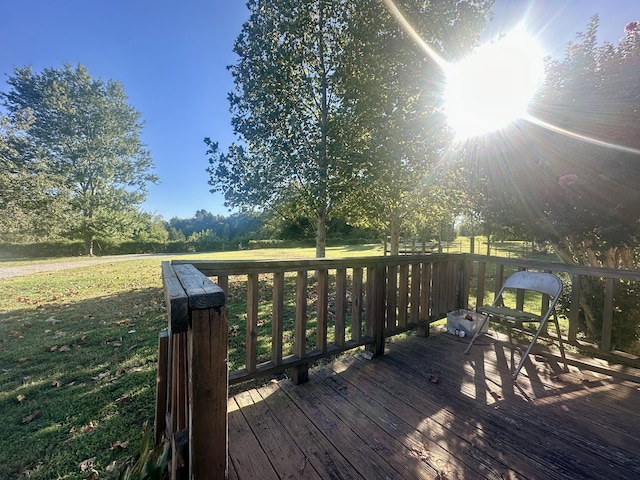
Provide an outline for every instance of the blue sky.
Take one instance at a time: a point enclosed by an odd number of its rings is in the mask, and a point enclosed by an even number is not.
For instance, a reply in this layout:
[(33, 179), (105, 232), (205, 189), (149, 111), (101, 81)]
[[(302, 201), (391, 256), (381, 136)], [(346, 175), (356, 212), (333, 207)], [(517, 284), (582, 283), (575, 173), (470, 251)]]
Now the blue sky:
[[(182, 218), (192, 217), (199, 208), (218, 214), (228, 215), (221, 196), (209, 193), (204, 137), (209, 136), (225, 149), (233, 140), (227, 96), (233, 85), (226, 66), (235, 63), (232, 45), (248, 15), (244, 0), (6, 0), (0, 7), (0, 90), (7, 91), (6, 79), (15, 68), (30, 65), (37, 71), (47, 67), (59, 67), (65, 62), (72, 65), (83, 64), (94, 78), (113, 79), (122, 82), (130, 102), (141, 114), (146, 123), (142, 139), (150, 149), (161, 183), (151, 186), (144, 209), (163, 216), (167, 220), (175, 216)], [(523, 17), (530, 32), (538, 35), (543, 48), (556, 56), (561, 55), (568, 41), (574, 39), (576, 31), (584, 31), (589, 20), (596, 12), (600, 17), (600, 41), (618, 42), (628, 21), (640, 20), (639, 0), (496, 0), (496, 17), (489, 26), (487, 38), (509, 30)]]

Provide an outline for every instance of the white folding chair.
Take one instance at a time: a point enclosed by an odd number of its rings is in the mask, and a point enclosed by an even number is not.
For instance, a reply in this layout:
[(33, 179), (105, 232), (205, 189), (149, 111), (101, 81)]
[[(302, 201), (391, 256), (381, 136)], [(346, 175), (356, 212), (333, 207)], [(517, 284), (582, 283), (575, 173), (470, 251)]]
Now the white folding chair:
[[(549, 273), (525, 271), (519, 271), (508, 277), (496, 296), (491, 306), (481, 306), (477, 310), (485, 315), (482, 324), (473, 337), (466, 349), (465, 354), (469, 352), (471, 347), (480, 334), (486, 322), (492, 320), (504, 320), (507, 326), (510, 342), (512, 343), (511, 322), (537, 322), (539, 326), (513, 374), (511, 378), (515, 380), (538, 337), (543, 330), (548, 319), (552, 314), (556, 327), (558, 340), (562, 358), (564, 362), (566, 371), (567, 364), (555, 307), (563, 288), (561, 280), (556, 276)], [(540, 314), (531, 313), (520, 308), (512, 308), (505, 306), (504, 294), (510, 291), (514, 292), (519, 290), (536, 292), (548, 296), (548, 300), (543, 298)]]

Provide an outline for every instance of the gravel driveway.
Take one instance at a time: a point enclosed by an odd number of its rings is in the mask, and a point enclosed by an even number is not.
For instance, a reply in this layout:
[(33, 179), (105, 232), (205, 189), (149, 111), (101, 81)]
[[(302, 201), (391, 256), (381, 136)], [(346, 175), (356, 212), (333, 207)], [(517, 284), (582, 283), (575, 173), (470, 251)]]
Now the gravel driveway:
[(130, 255), (119, 255), (89, 258), (91, 259), (48, 263), (9, 267), (0, 267), (0, 279), (22, 276), (38, 273), (63, 270), (94, 265), (99, 264), (125, 261), (138, 259), (176, 257), (180, 254), (132, 254)]

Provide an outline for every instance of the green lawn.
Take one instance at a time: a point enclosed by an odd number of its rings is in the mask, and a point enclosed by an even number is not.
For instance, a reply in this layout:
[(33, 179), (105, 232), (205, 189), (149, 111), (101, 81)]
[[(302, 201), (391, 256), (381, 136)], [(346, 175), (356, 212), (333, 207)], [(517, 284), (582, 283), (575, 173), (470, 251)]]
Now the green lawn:
[[(167, 327), (162, 290), (160, 262), (172, 257), (151, 257), (140, 260), (112, 261), (58, 271), (5, 279), (0, 282), (0, 479), (85, 479), (94, 468), (101, 478), (109, 478), (108, 470), (118, 461), (129, 458), (137, 453), (145, 422), (152, 422), (154, 412), (157, 345), (158, 333)], [(315, 257), (315, 248), (249, 250), (203, 254), (174, 255), (181, 259), (256, 259), (311, 258)], [(382, 245), (327, 247), (327, 257), (344, 257), (382, 255)], [(236, 305), (230, 307), (229, 324), (237, 323), (243, 331), (243, 304), (236, 291)], [(24, 261), (0, 261), (0, 268), (37, 262)], [(468, 239), (463, 243), (448, 251), (468, 251)], [(230, 355), (235, 345), (242, 338), (230, 339)], [(243, 283), (231, 284), (230, 288), (243, 289)], [(49, 259), (54, 264), (62, 259)]]
[[(105, 479), (109, 465), (137, 453), (144, 423), (152, 421), (154, 412), (157, 345), (158, 333), (167, 326), (161, 285), (160, 262), (165, 259), (151, 258), (142, 260), (119, 261), (2, 280), (0, 284), (0, 479), (82, 479), (90, 477), (92, 467)], [(314, 258), (316, 249), (290, 249), (248, 250), (210, 254), (176, 255), (176, 258), (217, 259)], [(382, 252), (380, 245), (327, 248), (327, 257), (378, 255)], [(1, 267), (43, 262), (39, 260), (35, 262), (0, 262)]]

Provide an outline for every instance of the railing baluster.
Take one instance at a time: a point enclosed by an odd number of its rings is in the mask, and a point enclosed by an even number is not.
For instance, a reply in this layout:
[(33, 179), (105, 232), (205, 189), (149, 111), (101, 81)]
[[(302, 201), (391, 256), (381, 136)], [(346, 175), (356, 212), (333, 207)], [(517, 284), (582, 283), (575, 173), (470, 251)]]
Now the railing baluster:
[(317, 311), (316, 334), (316, 347), (321, 353), (325, 353), (327, 350), (327, 339), (328, 317), (327, 307), (328, 307), (328, 269), (322, 269), (318, 271), (317, 294)]
[[(308, 273), (305, 269), (297, 272), (296, 283), (296, 301), (295, 322), (294, 355), (300, 359), (304, 359), (306, 355), (307, 304), (307, 277)], [(308, 363), (292, 367), (292, 379), (295, 384), (299, 384), (308, 381)]]
[(571, 303), (569, 315), (569, 325), (568, 340), (570, 344), (577, 344), (577, 336), (579, 319), (581, 290), (581, 280), (582, 276), (578, 274), (571, 275)]
[(345, 344), (345, 328), (346, 306), (346, 268), (340, 268), (336, 270), (336, 282), (335, 305), (334, 304), (335, 312), (335, 330), (334, 343), (339, 347), (343, 347)]
[(387, 268), (387, 291), (386, 296), (387, 300), (386, 311), (386, 328), (391, 330), (395, 328), (397, 323), (398, 317), (397, 313), (398, 303), (397, 297), (398, 293), (398, 267), (395, 265), (389, 265)]
[(479, 262), (476, 286), (476, 309), (484, 305), (485, 288), (486, 268), (486, 262)]
[(611, 349), (612, 332), (613, 322), (613, 305), (614, 283), (614, 278), (606, 278), (605, 285), (605, 295), (603, 317), (602, 334), (602, 338), (600, 346), (600, 350), (604, 352), (609, 352)]
[(406, 264), (401, 264), (399, 268), (398, 302), (398, 325), (401, 327), (406, 327), (407, 323), (408, 300), (409, 280), (409, 266)]
[(411, 291), (410, 314), (410, 319), (411, 323), (416, 324), (418, 323), (420, 315), (420, 304), (419, 306), (420, 298), (421, 272), (421, 267), (420, 263), (411, 263)]
[(277, 272), (273, 274), (273, 288), (272, 311), (272, 345), (271, 360), (274, 365), (282, 365), (283, 345), (284, 306), (284, 272)]
[(360, 267), (354, 267), (352, 272), (353, 276), (352, 281), (352, 307), (351, 330), (351, 337), (353, 341), (360, 342), (362, 335), (362, 305), (363, 283), (363, 269)]
[(249, 373), (256, 373), (257, 361), (257, 342), (258, 334), (257, 330), (258, 318), (259, 288), (258, 277), (258, 273), (252, 273), (247, 275), (247, 308), (246, 331), (246, 336), (245, 340), (246, 346), (246, 368)]

